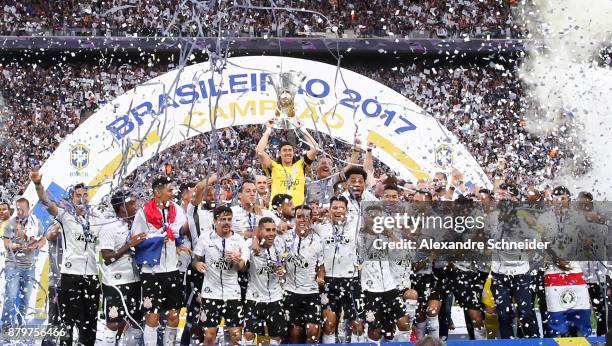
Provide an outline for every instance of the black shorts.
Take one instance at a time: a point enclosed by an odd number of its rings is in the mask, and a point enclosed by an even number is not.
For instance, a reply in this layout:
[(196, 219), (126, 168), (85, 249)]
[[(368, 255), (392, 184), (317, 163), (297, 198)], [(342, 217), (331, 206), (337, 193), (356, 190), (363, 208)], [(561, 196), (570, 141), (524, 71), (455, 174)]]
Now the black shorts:
[(412, 274), (411, 277), (411, 281), (413, 284), (413, 288), (418, 294), (418, 311), (425, 311), (427, 304), (428, 300), (441, 300), (440, 296), (441, 286), (436, 286), (436, 280), (433, 274)]
[(200, 318), (200, 322), (203, 327), (218, 327), (221, 322), (222, 317), (225, 322), (224, 327), (241, 327), (243, 323), (243, 308), (240, 300), (232, 300), (208, 299), (202, 298), (202, 302)]
[[(481, 301), (484, 284), (479, 273), (474, 271), (463, 271), (454, 267), (446, 268), (434, 268), (434, 274), (437, 281), (436, 285), (440, 284), (441, 290), (441, 294), (445, 297), (452, 293), (459, 305), (463, 308), (477, 310), (481, 310)], [(435, 299), (442, 301), (444, 297), (440, 297), (440, 299)]]
[(375, 329), (380, 329), (386, 326), (393, 326), (394, 329), (396, 320), (405, 315), (403, 301), (397, 289), (396, 289), (384, 292), (364, 292), (365, 316), (365, 320), (368, 324), (368, 328)]
[(364, 305), (361, 304), (361, 286), (358, 278), (337, 278), (325, 277), (325, 283), (321, 297), (321, 301), (323, 308), (323, 310), (328, 309), (339, 315), (341, 310), (343, 310), (345, 319), (354, 320), (362, 313), (362, 309), (358, 308)]
[(287, 291), (285, 292), (284, 305), (285, 317), (287, 320), (289, 325), (298, 326), (303, 326), (310, 323), (313, 324), (321, 324), (321, 299), (320, 294), (316, 293), (310, 294), (299, 294)]
[(163, 273), (141, 273), (140, 275), (142, 286), (142, 305), (144, 313), (159, 313), (171, 310), (178, 310), (183, 306), (182, 279), (180, 272), (176, 271)]
[[(142, 319), (141, 300), (141, 286), (139, 281), (131, 283), (114, 286), (102, 285), (103, 296), (104, 298), (105, 316), (107, 322), (118, 322), (125, 320), (133, 324), (135, 320), (137, 324), (140, 323)], [(129, 316), (126, 313), (126, 306)], [(118, 289), (122, 294), (118, 293)]]
[(284, 337), (287, 331), (287, 327), (282, 301), (267, 303), (260, 303), (250, 300), (246, 300), (245, 305), (245, 318), (244, 331), (254, 333), (260, 335), (264, 335), (265, 331), (264, 326), (267, 326), (268, 330), (268, 335), (271, 337)]

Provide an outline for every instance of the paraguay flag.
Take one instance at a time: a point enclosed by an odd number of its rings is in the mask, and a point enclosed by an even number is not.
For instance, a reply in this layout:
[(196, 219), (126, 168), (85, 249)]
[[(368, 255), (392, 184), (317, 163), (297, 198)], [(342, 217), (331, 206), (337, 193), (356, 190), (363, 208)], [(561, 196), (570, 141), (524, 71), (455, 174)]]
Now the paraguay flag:
[(547, 270), (544, 276), (544, 281), (546, 300), (548, 311), (548, 325), (553, 335), (557, 336), (561, 336), (571, 333), (576, 333), (580, 336), (590, 336), (592, 331), (590, 317), (591, 312), (589, 294), (587, 285), (580, 267), (577, 263), (572, 262), (572, 269), (568, 271), (563, 271), (558, 268), (554, 267)]
[(137, 265), (145, 265), (154, 266), (159, 264), (161, 256), (162, 249), (164, 242), (164, 234), (158, 234), (148, 235), (146, 239), (136, 246), (135, 250), (135, 261)]

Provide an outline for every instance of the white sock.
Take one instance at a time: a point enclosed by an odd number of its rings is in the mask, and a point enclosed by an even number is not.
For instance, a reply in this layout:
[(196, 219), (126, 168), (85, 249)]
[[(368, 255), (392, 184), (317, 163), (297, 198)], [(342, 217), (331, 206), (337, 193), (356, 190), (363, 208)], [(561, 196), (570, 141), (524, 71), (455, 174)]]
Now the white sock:
[(280, 345), (280, 341), (274, 340), (275, 339), (270, 339), (269, 344), (272, 345)]
[(370, 339), (368, 336), (367, 338), (367, 342), (377, 344), (377, 345), (380, 344), (380, 340), (376, 340)]
[(324, 333), (323, 334), (322, 339), (322, 343), (325, 344), (334, 344), (336, 340), (335, 335), (335, 334), (328, 335)]
[(397, 331), (395, 337), (396, 341), (401, 342), (406, 342), (410, 341), (410, 331)]
[(357, 343), (365, 341), (365, 339), (364, 335), (358, 335), (352, 332), (350, 342), (353, 343)]
[(254, 344), (254, 340), (247, 340), (247, 339), (243, 337), (242, 340), (243, 345), (252, 345)]
[(102, 336), (102, 340), (101, 345), (104, 346), (115, 346), (116, 341), (117, 331), (113, 331), (107, 328), (106, 327)]
[(474, 332), (475, 340), (482, 340), (486, 339), (486, 329), (483, 327), (479, 327), (481, 328), (474, 328)]
[(419, 322), (417, 323), (416, 334), (417, 340), (420, 340), (424, 338), (426, 334), (427, 330), (427, 321), (422, 321), (424, 322)]
[(163, 343), (164, 346), (174, 346), (176, 343), (177, 331), (177, 327), (172, 327), (166, 326), (164, 334)]
[(123, 333), (120, 341), (120, 345), (123, 346), (139, 345), (142, 340), (143, 336), (143, 332), (140, 328), (136, 328), (130, 325), (128, 329)]
[(159, 327), (151, 327), (147, 325), (145, 325), (143, 336), (144, 340), (144, 345), (147, 346), (156, 346), (157, 344), (157, 328)]
[(427, 322), (428, 335), (431, 336), (435, 338), (439, 338), (439, 325), (438, 316), (432, 317), (428, 316), (427, 319), (426, 324)]
[(416, 310), (418, 306), (418, 301), (416, 300), (406, 300), (404, 303), (404, 307), (405, 311), (410, 318), (413, 319), (416, 317)]

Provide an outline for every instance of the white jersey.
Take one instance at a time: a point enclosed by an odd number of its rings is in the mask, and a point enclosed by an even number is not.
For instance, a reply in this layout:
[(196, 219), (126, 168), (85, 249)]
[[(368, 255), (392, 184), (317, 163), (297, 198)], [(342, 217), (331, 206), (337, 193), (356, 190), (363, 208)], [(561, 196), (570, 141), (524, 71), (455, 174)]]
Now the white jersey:
[(336, 278), (351, 278), (357, 276), (358, 271), (357, 268), (357, 247), (358, 217), (349, 214), (345, 223), (337, 225), (327, 222), (323, 224), (313, 226), (318, 234), (322, 239), (324, 252), (324, 263), (326, 271), (325, 276)]
[(206, 299), (236, 300), (241, 298), (241, 293), (238, 281), (238, 273), (230, 261), (225, 257), (227, 252), (239, 250), (241, 257), (245, 262), (249, 260), (250, 254), (250, 250), (246, 242), (242, 236), (234, 233), (227, 238), (220, 236), (212, 229), (207, 232), (202, 233), (193, 254), (203, 257), (205, 263), (209, 266), (205, 272), (201, 296)]
[[(277, 268), (282, 265), (283, 255), (286, 251), (286, 245), (284, 240), (280, 237), (276, 237), (273, 246), (269, 248), (259, 247), (258, 255), (251, 251), (249, 262), (249, 280), (246, 295), (246, 299), (251, 301), (268, 303), (279, 301), (283, 298), (283, 289), (281, 285), (281, 280), (276, 274)], [(252, 238), (246, 241), (249, 248), (252, 246)]]
[(231, 207), (232, 211), (232, 231), (237, 234), (242, 234), (245, 232), (253, 232), (257, 226), (260, 219), (264, 217), (269, 217), (274, 218), (274, 213), (266, 209), (262, 209), (262, 214), (260, 215), (253, 213), (249, 212), (240, 205), (235, 205)]
[[(136, 272), (132, 257), (128, 251), (122, 256), (114, 261), (109, 265), (102, 264), (103, 272), (102, 283), (106, 285), (120, 285), (139, 281), (139, 276)], [(99, 246), (100, 250), (111, 250), (116, 251), (126, 245), (130, 240), (131, 233), (127, 223), (122, 220), (116, 218), (110, 220), (101, 228), (99, 236)]]
[[(189, 203), (185, 211), (186, 216), (189, 229), (190, 238), (185, 237), (183, 245), (191, 250), (195, 249), (196, 244), (199, 237), (203, 230), (206, 230), (211, 228), (213, 224), (213, 215), (211, 210), (205, 210), (200, 207), (196, 207), (191, 203)], [(191, 262), (191, 256), (187, 253), (183, 252), (179, 254), (179, 271), (186, 272)]]
[(405, 256), (398, 258), (393, 258), (390, 262), (391, 271), (393, 275), (393, 279), (398, 289), (403, 290), (407, 289), (411, 287), (410, 275), (412, 274), (411, 261), (411, 255), (407, 252), (403, 250), (395, 250), (398, 251), (406, 252)]
[[(145, 273), (160, 273), (171, 272), (179, 270), (178, 263), (177, 247), (174, 241), (168, 240), (163, 245), (159, 264), (153, 266), (149, 265), (143, 265), (141, 270)], [(140, 209), (136, 214), (132, 226), (132, 234), (146, 233), (148, 237), (160, 237), (163, 233), (163, 229), (158, 229), (153, 225), (148, 223), (145, 216), (144, 209)], [(181, 229), (187, 220), (182, 208), (174, 202), (169, 203), (173, 203), (176, 210), (175, 220), (168, 225), (177, 239), (179, 237)]]
[(364, 239), (364, 245), (366, 249), (366, 256), (361, 273), (361, 284), (364, 291), (380, 293), (392, 290), (397, 288), (397, 285), (394, 279), (390, 262), (389, 257), (388, 249), (383, 249), (379, 250), (374, 248), (374, 241), (379, 238), (383, 239), (384, 242), (388, 242), (388, 238), (382, 235), (365, 234)]
[(287, 244), (288, 254), (286, 261), (286, 277), (285, 290), (293, 293), (304, 294), (311, 294), (320, 292), (316, 281), (317, 267), (323, 265), (324, 261), (322, 240), (317, 234), (312, 231), (304, 237), (299, 237), (293, 229), (282, 236)]
[(361, 202), (368, 202), (379, 201), (371, 192), (366, 189), (362, 194), (361, 201), (358, 201), (352, 197), (352, 195), (347, 191), (340, 195), (347, 199), (348, 203), (348, 211), (349, 215), (361, 216)]
[(86, 217), (78, 216), (62, 208), (58, 208), (57, 221), (61, 224), (62, 236), (63, 256), (61, 270), (61, 274), (88, 275), (98, 275), (96, 245), (101, 228), (105, 221), (102, 217), (98, 215), (92, 210), (88, 212)]

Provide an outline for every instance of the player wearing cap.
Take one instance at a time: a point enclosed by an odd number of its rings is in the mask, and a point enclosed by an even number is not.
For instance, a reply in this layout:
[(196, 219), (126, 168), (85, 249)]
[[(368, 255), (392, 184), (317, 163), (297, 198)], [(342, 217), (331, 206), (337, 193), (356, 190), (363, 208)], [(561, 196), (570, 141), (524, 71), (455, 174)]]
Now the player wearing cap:
[(88, 196), (86, 187), (82, 184), (75, 185), (69, 192), (69, 198), (62, 207), (49, 200), (41, 183), (42, 175), (35, 169), (30, 173), (30, 177), (35, 186), (38, 197), (49, 213), (61, 224), (63, 253), (60, 282), (62, 288), (58, 295), (61, 324), (68, 329), (68, 337), (62, 341), (72, 345), (72, 329), (75, 325), (79, 331), (79, 343), (86, 345), (93, 345), (96, 339), (97, 323), (97, 314), (99, 305), (100, 287), (98, 276), (96, 243), (103, 221), (102, 217), (96, 214), (88, 203)]
[(288, 254), (286, 261), (287, 276), (286, 274), (284, 309), (290, 327), (289, 338), (289, 343), (304, 343), (303, 335), (305, 331), (306, 343), (315, 343), (319, 340), (321, 317), (321, 298), (319, 294), (319, 286), (323, 285), (325, 273), (323, 251), (323, 245), (320, 237), (311, 228), (311, 212), (308, 206), (297, 206), (295, 210), (296, 223), (295, 229), (290, 231), (283, 236), (287, 244)]
[[(245, 312), (244, 338), (243, 343), (248, 345), (253, 344), (256, 335), (263, 335), (267, 326), (271, 344), (279, 344), (286, 333), (286, 322), (282, 304), (283, 290), (281, 283), (286, 273), (283, 261), (283, 256), (286, 252), (286, 244), (282, 238), (276, 236), (277, 228), (272, 218), (264, 217), (259, 220), (256, 230), (256, 237), (246, 240), (252, 248), (248, 265), (249, 269), (249, 281), (246, 295)], [(257, 239), (259, 244), (250, 244)]]
[(180, 232), (187, 220), (182, 208), (172, 201), (174, 195), (172, 181), (169, 177), (162, 177), (154, 180), (152, 185), (153, 197), (136, 214), (131, 228), (133, 237), (143, 232), (147, 238), (137, 246), (135, 254), (137, 264), (141, 265), (142, 299), (142, 306), (145, 313), (145, 320), (144, 341), (146, 346), (155, 345), (157, 341), (157, 330), (159, 323), (159, 312), (166, 311), (166, 326), (163, 339), (164, 345), (173, 345), (176, 339), (179, 318), (178, 311), (182, 304), (182, 296), (179, 292), (182, 288), (182, 279), (179, 272), (178, 261), (178, 252), (190, 251), (181, 245)]
[(200, 322), (204, 328), (204, 344), (211, 345), (215, 343), (219, 324), (223, 318), (230, 332), (230, 344), (240, 344), (243, 319), (240, 288), (238, 280), (238, 272), (246, 271), (246, 264), (250, 255), (250, 251), (243, 237), (232, 232), (232, 210), (225, 206), (216, 207), (213, 213), (214, 221), (214, 227), (202, 233), (194, 251), (193, 268), (205, 274), (201, 294), (202, 302)]
[(343, 197), (331, 197), (330, 202), (330, 220), (314, 228), (322, 239), (324, 252), (325, 282), (321, 299), (324, 321), (322, 343), (335, 343), (337, 330), (341, 312), (344, 311), (344, 318), (351, 321), (352, 334), (351, 342), (359, 342), (363, 333), (363, 322), (359, 318), (358, 308), (361, 304), (361, 297), (358, 268), (357, 253), (357, 243), (358, 223), (357, 216), (353, 215), (347, 216), (348, 201)]
[[(107, 220), (100, 232), (100, 252), (103, 260), (102, 287), (106, 320), (106, 329), (101, 341), (103, 345), (112, 346), (116, 344), (118, 333), (123, 333), (123, 338), (126, 344), (138, 343), (142, 336), (140, 324), (142, 319), (141, 305), (141, 292), (140, 279), (129, 250), (142, 242), (145, 238), (145, 232), (133, 236), (129, 230), (136, 213), (136, 200), (126, 192), (120, 191), (112, 195), (111, 202), (116, 217)], [(130, 328), (126, 329), (128, 323)]]

